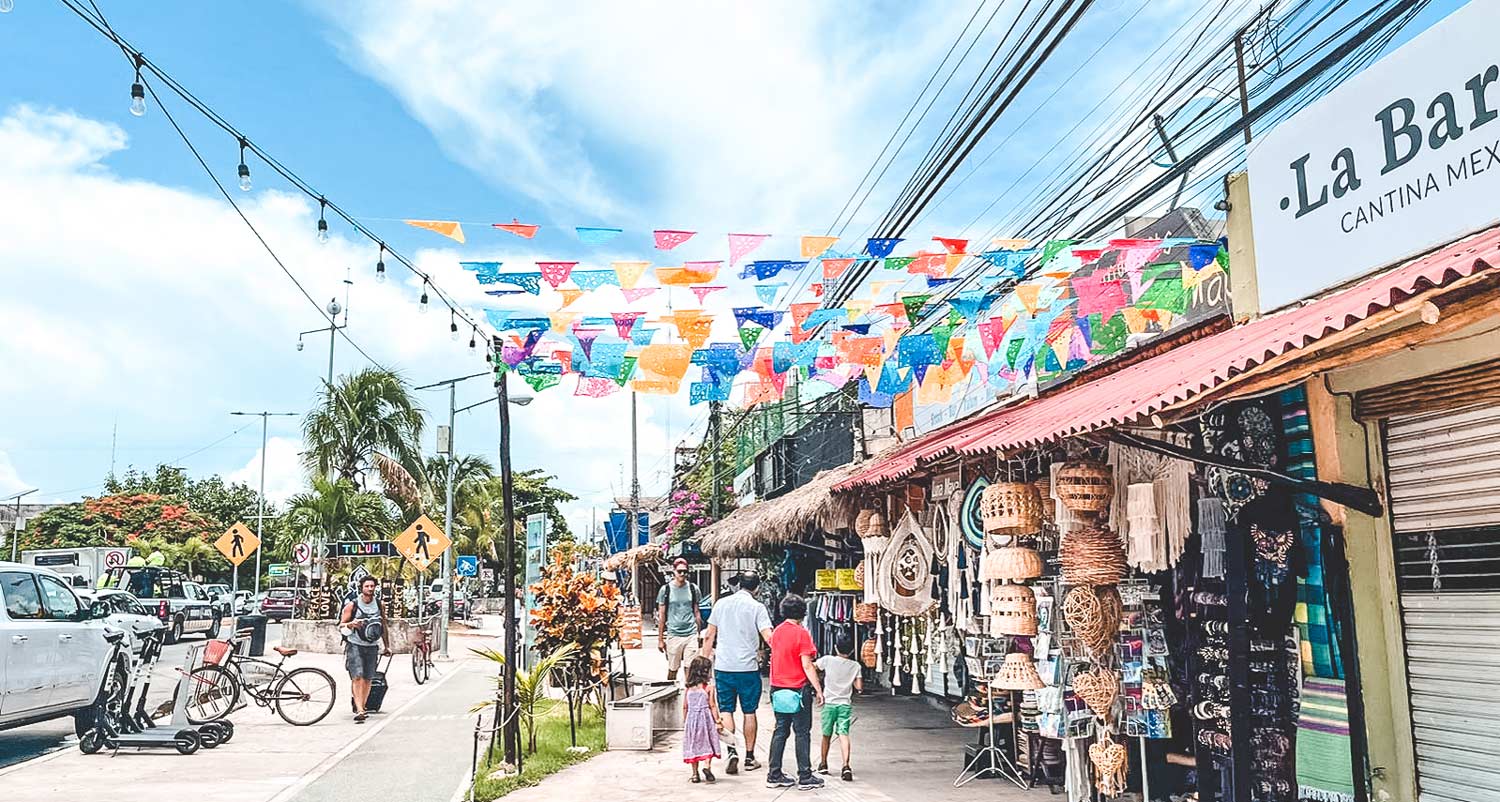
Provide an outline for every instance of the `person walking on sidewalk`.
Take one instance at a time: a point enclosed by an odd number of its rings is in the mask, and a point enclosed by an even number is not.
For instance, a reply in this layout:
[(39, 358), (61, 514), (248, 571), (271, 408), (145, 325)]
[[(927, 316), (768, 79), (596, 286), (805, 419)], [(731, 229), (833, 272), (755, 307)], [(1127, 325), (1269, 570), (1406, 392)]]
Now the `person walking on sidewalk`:
[(699, 652), (699, 633), (701, 629), (700, 594), (696, 585), (688, 581), (688, 562), (679, 557), (673, 564), (673, 579), (661, 587), (657, 597), (657, 615), (658, 649), (667, 656), (668, 680), (675, 682), (679, 668), (692, 662)]
[(378, 582), (373, 576), (366, 576), (360, 581), (359, 595), (345, 604), (340, 619), (340, 627), (345, 635), (345, 664), (350, 676), (355, 713), (354, 719), (358, 724), (367, 720), (366, 705), (372, 681), (378, 669), (378, 662), (382, 653), (390, 655), (389, 634), (384, 612), (377, 595)]
[(692, 766), (691, 783), (703, 781), (711, 784), (717, 782), (712, 770), (712, 762), (719, 752), (721, 747), (718, 729), (718, 711), (714, 692), (709, 685), (713, 671), (712, 661), (702, 656), (695, 656), (687, 667), (683, 705), (684, 723), (683, 751), (684, 761)]
[[(768, 758), (767, 786), (774, 788), (796, 787), (800, 790), (813, 790), (823, 787), (824, 781), (813, 773), (810, 756), (810, 737), (813, 705), (823, 703), (823, 693), (814, 659), (818, 652), (802, 620), (806, 614), (806, 603), (799, 595), (789, 594), (780, 602), (780, 611), (784, 620), (774, 631), (769, 640), (771, 648), (770, 669), (771, 698), (776, 720)], [(795, 735), (795, 757), (798, 771), (795, 781), (781, 770), (788, 737)]]
[(854, 639), (848, 632), (838, 636), (835, 648), (837, 653), (819, 658), (814, 665), (823, 672), (824, 701), (821, 722), (821, 756), (818, 773), (828, 774), (828, 758), (832, 738), (838, 737), (843, 760), (842, 781), (852, 781), (850, 732), (852, 717), (852, 700), (855, 692), (862, 692), (861, 666), (851, 658), (854, 652)]
[[(734, 738), (735, 728), (733, 715), (737, 709), (742, 711), (744, 746), (743, 765), (747, 772), (761, 767), (754, 757), (757, 732), (757, 712), (762, 691), (758, 651), (762, 639), (769, 641), (772, 631), (768, 609), (752, 595), (761, 583), (758, 576), (747, 573), (741, 577), (739, 591), (717, 602), (712, 610), (700, 654), (715, 661), (714, 676), (722, 726), (727, 737)], [(726, 775), (738, 773), (740, 755), (732, 744), (727, 750)]]

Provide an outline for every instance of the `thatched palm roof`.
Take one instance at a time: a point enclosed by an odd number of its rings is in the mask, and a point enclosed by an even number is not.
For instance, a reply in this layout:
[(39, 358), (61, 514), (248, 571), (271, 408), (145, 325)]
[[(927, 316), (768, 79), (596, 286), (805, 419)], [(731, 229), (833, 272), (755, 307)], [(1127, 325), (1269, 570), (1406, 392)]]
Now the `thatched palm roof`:
[(649, 543), (612, 555), (602, 564), (605, 570), (616, 570), (620, 568), (633, 568), (636, 563), (644, 561), (649, 562), (659, 561), (663, 554), (663, 546), (659, 543)]
[(832, 491), (834, 485), (853, 475), (860, 468), (859, 464), (850, 464), (821, 472), (809, 482), (778, 498), (753, 503), (737, 510), (725, 518), (702, 529), (698, 534), (703, 552), (711, 557), (727, 557), (748, 556), (768, 545), (798, 541), (812, 525), (829, 533), (852, 525), (855, 508), (853, 495), (835, 496)]

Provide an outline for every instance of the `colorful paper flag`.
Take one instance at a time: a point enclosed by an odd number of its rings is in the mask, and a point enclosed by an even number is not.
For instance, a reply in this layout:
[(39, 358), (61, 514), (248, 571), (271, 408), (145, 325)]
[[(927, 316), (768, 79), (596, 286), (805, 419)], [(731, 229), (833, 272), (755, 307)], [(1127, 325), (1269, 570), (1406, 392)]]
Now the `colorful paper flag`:
[(543, 278), (554, 290), (568, 279), (577, 262), (538, 262), (537, 265)]
[(611, 313), (611, 317), (615, 324), (619, 336), (623, 339), (630, 339), (632, 330), (636, 326), (637, 322), (645, 313), (636, 311), (628, 311), (626, 312), (615, 312)]
[(522, 224), (514, 217), (512, 222), (508, 224), (493, 224), (493, 227), (504, 230), (515, 235), (526, 239), (530, 239), (534, 237), (540, 226), (533, 224)]
[(823, 276), (825, 280), (837, 280), (845, 273), (855, 260), (851, 258), (842, 258), (838, 259), (822, 259)]
[(655, 247), (660, 250), (671, 250), (690, 239), (697, 232), (678, 230), (655, 230), (653, 233), (655, 241)]
[(623, 229), (610, 227), (575, 227), (575, 231), (578, 238), (583, 244), (594, 246), (605, 244), (623, 233)]
[(575, 269), (571, 275), (571, 279), (580, 289), (591, 292), (607, 284), (619, 286), (619, 278), (614, 270), (602, 270), (580, 271)]
[(627, 290), (635, 288), (639, 280), (650, 265), (647, 261), (617, 261), (610, 264), (616, 274), (620, 287)]
[(969, 240), (963, 239), (940, 237), (934, 236), (933, 240), (941, 243), (949, 254), (963, 254), (966, 252)]
[(787, 285), (783, 283), (777, 283), (773, 284), (759, 284), (755, 285), (755, 289), (757, 296), (761, 303), (767, 305), (774, 304), (779, 294), (780, 290)]
[(585, 293), (582, 289), (560, 289), (559, 292), (562, 296), (563, 300), (561, 308), (566, 308), (579, 299)]
[(726, 289), (725, 286), (699, 285), (690, 287), (690, 289), (701, 305), (707, 296), (714, 292)]
[(729, 233), (728, 237), (729, 251), (730, 256), (729, 261), (731, 267), (735, 266), (739, 260), (748, 255), (759, 247), (770, 235), (764, 234)]
[(465, 242), (465, 237), (460, 223), (455, 221), (419, 220), (405, 220), (404, 222), (411, 226), (435, 232), (447, 237), (461, 244)]
[(660, 287), (652, 287), (630, 288), (622, 288), (621, 291), (628, 303), (634, 303), (656, 292)]
[(837, 242), (838, 237), (828, 236), (803, 236), (800, 240), (800, 255), (804, 258), (812, 259), (821, 255)]
[(872, 258), (886, 258), (894, 249), (896, 245), (903, 241), (900, 237), (891, 237), (889, 238), (870, 238), (867, 240), (866, 251)]

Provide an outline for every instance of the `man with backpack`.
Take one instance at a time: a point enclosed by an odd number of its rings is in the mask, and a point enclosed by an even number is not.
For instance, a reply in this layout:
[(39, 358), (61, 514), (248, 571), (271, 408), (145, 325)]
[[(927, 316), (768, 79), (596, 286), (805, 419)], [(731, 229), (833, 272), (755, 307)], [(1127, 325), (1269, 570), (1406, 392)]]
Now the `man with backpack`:
[(389, 633), (384, 609), (378, 597), (378, 581), (372, 576), (364, 576), (359, 583), (359, 594), (344, 605), (340, 618), (340, 628), (345, 636), (346, 667), (351, 678), (355, 722), (364, 723), (367, 718), (366, 705), (371, 691), (371, 681), (377, 676), (379, 656), (390, 653)]
[(701, 629), (700, 592), (696, 585), (688, 581), (688, 562), (680, 557), (673, 564), (673, 579), (661, 587), (657, 599), (657, 616), (658, 648), (667, 656), (669, 681), (675, 681), (679, 669), (699, 654), (699, 633)]

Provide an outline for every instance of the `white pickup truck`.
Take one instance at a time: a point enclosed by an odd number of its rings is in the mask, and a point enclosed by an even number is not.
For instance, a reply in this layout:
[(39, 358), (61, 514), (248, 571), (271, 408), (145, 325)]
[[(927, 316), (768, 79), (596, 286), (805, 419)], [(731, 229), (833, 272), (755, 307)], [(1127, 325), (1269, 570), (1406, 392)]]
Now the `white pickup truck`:
[(10, 562), (0, 562), (0, 659), (0, 730), (70, 715), (78, 721), (80, 734), (94, 719), (94, 706), (124, 684), (123, 665), (110, 663), (111, 649), (105, 638), (107, 608), (84, 605), (60, 576), (46, 569)]

